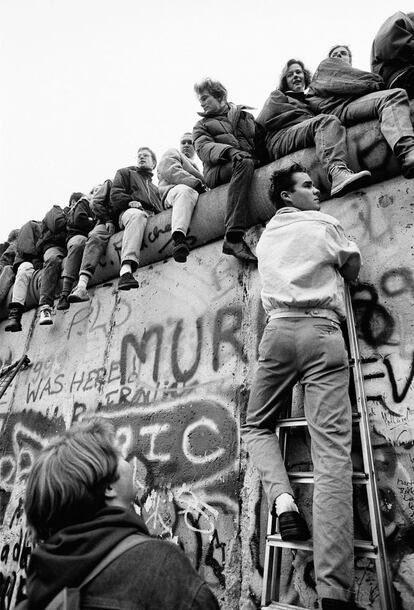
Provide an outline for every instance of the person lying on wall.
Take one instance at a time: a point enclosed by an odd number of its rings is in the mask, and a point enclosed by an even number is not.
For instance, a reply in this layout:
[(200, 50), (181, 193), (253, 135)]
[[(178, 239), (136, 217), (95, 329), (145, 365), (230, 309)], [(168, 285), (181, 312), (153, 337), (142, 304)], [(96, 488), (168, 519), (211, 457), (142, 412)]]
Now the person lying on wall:
[(250, 393), (245, 423), (242, 427), (242, 435), (253, 463), (259, 471), (270, 507), (277, 513), (281, 540), (305, 540), (310, 537), (309, 528), (296, 503), (275, 430), (278, 418), (285, 415), (286, 407), (291, 404), (293, 387), (299, 380), (304, 390), (304, 408), (311, 438), (314, 479), (313, 511), (313, 554), (317, 592), (323, 610), (358, 610), (354, 598), (353, 498), (351, 448), (352, 436), (352, 411), (348, 392), (349, 374), (348, 357), (340, 325), (345, 316), (343, 279), (352, 280), (357, 278), (361, 262), (359, 248), (348, 239), (338, 221), (331, 216), (320, 212), (319, 193), (304, 167), (295, 164), (272, 175), (269, 195), (277, 211), (267, 225), (258, 242), (257, 249), (259, 275), (262, 283), (262, 301), (268, 320), (259, 349), (259, 362)]
[(254, 169), (265, 162), (264, 153), (260, 145), (261, 131), (252, 114), (248, 112), (246, 106), (233, 104), (227, 100), (227, 91), (223, 84), (209, 77), (194, 85), (194, 89), (203, 111), (198, 114), (202, 117), (193, 128), (193, 140), (195, 149), (203, 164), (203, 172), (206, 185), (210, 188), (229, 183), (225, 217), (225, 233), (222, 253), (235, 256), (243, 261), (253, 261), (257, 260), (244, 240), (244, 236), (247, 225), (250, 186), (253, 177)]
[(217, 600), (206, 584), (196, 572), (181, 549), (173, 543), (151, 537), (143, 520), (137, 513), (137, 490), (132, 467), (122, 456), (112, 424), (106, 419), (95, 417), (76, 424), (59, 436), (51, 440), (39, 453), (28, 476), (24, 504), (27, 521), (35, 545), (27, 571), (26, 596), (17, 606), (16, 610), (39, 610), (66, 597), (67, 605), (80, 594), (81, 607), (96, 608), (119, 608), (157, 610), (220, 610)]
[(165, 208), (172, 208), (171, 230), (173, 243), (172, 254), (175, 262), (185, 263), (190, 251), (186, 238), (199, 195), (207, 190), (203, 177), (196, 164), (194, 147), (191, 133), (185, 132), (180, 140), (179, 149), (171, 148), (164, 153), (159, 163), (157, 171), (158, 175), (158, 188)]
[(311, 79), (310, 73), (301, 60), (291, 58), (283, 69), (278, 89), (273, 90), (256, 119), (266, 131), (265, 139), (268, 151), (272, 159), (277, 159), (299, 150), (309, 147), (315, 147), (317, 159), (326, 172), (331, 184), (331, 196), (339, 197), (366, 184), (370, 177), (370, 172), (366, 170), (355, 173), (348, 168), (348, 152), (346, 142), (346, 130), (337, 117), (327, 113), (315, 114), (308, 105), (305, 94)]
[(379, 75), (352, 67), (352, 54), (350, 48), (345, 45), (335, 45), (330, 50), (327, 58), (320, 63), (310, 83), (307, 99), (313, 112), (328, 113), (337, 116), (343, 125), (347, 127), (363, 122), (377, 119), (383, 137), (399, 161), (403, 176), (407, 178), (414, 178), (414, 133), (410, 118), (410, 109), (408, 97), (406, 91), (400, 88), (386, 89), (384, 82)]
[(163, 210), (158, 189), (152, 182), (153, 172), (157, 164), (155, 153), (149, 148), (144, 146), (138, 149), (137, 158), (137, 165), (119, 169), (114, 178), (110, 193), (110, 202), (115, 214), (119, 227), (124, 230), (122, 239), (120, 277), (117, 289), (122, 290), (138, 289), (139, 285), (133, 274), (138, 268), (141, 248), (147, 223), (149, 217)]

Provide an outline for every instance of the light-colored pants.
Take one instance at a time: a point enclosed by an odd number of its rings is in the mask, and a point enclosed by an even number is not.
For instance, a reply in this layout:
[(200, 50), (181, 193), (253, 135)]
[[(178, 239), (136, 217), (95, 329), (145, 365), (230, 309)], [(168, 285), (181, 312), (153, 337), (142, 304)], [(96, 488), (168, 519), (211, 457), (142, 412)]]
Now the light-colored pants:
[(180, 231), (186, 236), (199, 195), (197, 191), (186, 185), (180, 185), (175, 186), (169, 190), (164, 201), (165, 208), (172, 208), (171, 232)]
[(281, 318), (270, 320), (265, 329), (259, 350), (259, 364), (251, 390), (246, 419), (242, 432), (253, 463), (259, 470), (270, 507), (282, 492), (293, 494), (275, 431), (277, 419), (284, 416), (286, 406), (291, 403), (293, 385), (299, 380), (304, 388), (304, 408), (311, 438), (311, 450), (314, 478), (313, 513), (313, 536), (314, 562), (318, 596), (346, 600), (351, 598), (354, 582), (352, 476), (351, 448), (352, 432), (352, 416), (348, 390), (348, 358), (341, 330), (337, 324), (325, 318), (299, 318)]
[(402, 89), (396, 88), (371, 93), (358, 98), (345, 105), (341, 112), (332, 111), (333, 114), (337, 114), (344, 125), (349, 126), (362, 122), (374, 119), (379, 119), (381, 133), (393, 151), (395, 145), (401, 138), (409, 136), (413, 137), (414, 133), (410, 118), (410, 110), (408, 98), (406, 91)]
[(122, 241), (121, 254), (121, 264), (128, 263), (132, 264), (133, 272), (138, 268), (140, 251), (149, 214), (144, 209), (138, 208), (129, 208), (122, 213), (119, 218), (119, 227), (124, 230)]
[(22, 262), (19, 266), (16, 275), (16, 277), (13, 288), (11, 304), (19, 304), (23, 306), (25, 305), (26, 298), (29, 284), (32, 277), (34, 273), (34, 268), (32, 262)]

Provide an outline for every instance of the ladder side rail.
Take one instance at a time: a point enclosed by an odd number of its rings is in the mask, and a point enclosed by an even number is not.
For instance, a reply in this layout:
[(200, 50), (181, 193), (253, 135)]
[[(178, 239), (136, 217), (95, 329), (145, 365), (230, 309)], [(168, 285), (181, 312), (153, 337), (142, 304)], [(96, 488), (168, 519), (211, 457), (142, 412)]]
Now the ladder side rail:
[[(3, 377), (10, 373), (9, 378), (5, 380), (3, 384), (0, 384), (0, 400), (5, 393), (19, 371), (22, 366), (28, 366), (30, 363), (30, 361), (26, 354), (21, 357), (19, 361), (8, 366), (6, 370), (1, 373)], [(1, 376), (0, 381), (1, 383)]]
[(377, 549), (377, 572), (378, 584), (382, 601), (383, 610), (395, 610), (395, 602), (392, 587), (392, 579), (387, 558), (385, 540), (381, 514), (378, 489), (375, 472), (366, 398), (363, 382), (363, 376), (355, 320), (349, 286), (345, 284), (345, 297), (346, 317), (349, 340), (350, 354), (354, 362), (354, 368), (353, 373), (358, 412), (360, 416), (359, 426), (361, 439), (361, 444), (364, 466), (369, 477), (369, 483), (367, 487), (367, 495), (371, 518), (370, 522), (372, 540)]

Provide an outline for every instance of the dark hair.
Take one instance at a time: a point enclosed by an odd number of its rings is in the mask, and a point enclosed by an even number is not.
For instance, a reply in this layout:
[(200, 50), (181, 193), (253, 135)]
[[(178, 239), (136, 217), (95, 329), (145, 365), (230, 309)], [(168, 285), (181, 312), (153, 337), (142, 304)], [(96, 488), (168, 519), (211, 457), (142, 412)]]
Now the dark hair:
[(279, 88), (280, 91), (285, 92), (288, 90), (286, 75), (291, 65), (295, 63), (299, 64), (303, 71), (304, 75), (305, 84), (305, 88), (309, 86), (312, 77), (310, 71), (305, 67), (303, 61), (293, 58), (288, 60), (282, 71), (280, 79)]
[(36, 540), (44, 540), (63, 528), (93, 518), (97, 511), (105, 506), (105, 493), (107, 486), (119, 479), (117, 470), (119, 455), (115, 447), (114, 428), (110, 422), (102, 418), (95, 417), (73, 426), (60, 436), (52, 439), (48, 445), (41, 450), (28, 476), (24, 505), (28, 523)]
[(73, 193), (72, 193), (69, 199), (69, 206), (72, 206), (73, 204), (78, 202), (84, 195), (82, 192), (75, 192)]
[(157, 159), (155, 154), (153, 150), (146, 146), (145, 146), (138, 148), (137, 154), (141, 151), (145, 150), (149, 152), (155, 165), (157, 164)]
[(274, 172), (271, 177), (271, 182), (269, 190), (269, 197), (277, 210), (285, 206), (285, 203), (281, 197), (281, 193), (284, 191), (288, 191), (292, 192), (294, 183), (293, 178), (294, 174), (299, 173), (307, 173), (307, 169), (303, 166), (297, 163), (295, 163), (287, 168)]
[(194, 90), (197, 96), (200, 96), (203, 91), (206, 91), (219, 101), (223, 100), (227, 101), (227, 89), (219, 82), (208, 77), (197, 83), (194, 86)]
[(350, 57), (351, 62), (352, 64), (352, 53), (349, 46), (344, 44), (337, 44), (330, 48), (330, 49), (328, 53), (328, 57), (330, 58), (332, 54), (333, 51), (338, 48), (341, 47), (345, 48), (347, 50)]

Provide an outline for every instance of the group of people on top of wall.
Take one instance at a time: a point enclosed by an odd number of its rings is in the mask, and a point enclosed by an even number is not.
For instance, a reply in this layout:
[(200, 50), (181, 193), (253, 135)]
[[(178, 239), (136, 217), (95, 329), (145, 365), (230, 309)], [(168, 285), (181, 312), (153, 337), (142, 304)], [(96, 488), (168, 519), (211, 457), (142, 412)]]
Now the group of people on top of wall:
[[(178, 262), (185, 262), (189, 254), (187, 232), (200, 194), (219, 185), (228, 183), (223, 252), (245, 261), (256, 261), (255, 256), (245, 241), (250, 186), (255, 168), (303, 148), (315, 146), (317, 158), (331, 182), (331, 196), (338, 197), (365, 184), (371, 173), (365, 169), (355, 173), (349, 169), (346, 139), (346, 127), (377, 118), (382, 135), (399, 161), (402, 174), (407, 178), (414, 178), (414, 133), (410, 117), (409, 96), (414, 96), (414, 13), (398, 13), (388, 19), (379, 31), (372, 48), (372, 73), (353, 68), (351, 50), (345, 45), (333, 46), (312, 77), (300, 59), (290, 59), (284, 67), (279, 85), (269, 96), (256, 119), (243, 106), (228, 102), (226, 87), (208, 77), (194, 87), (203, 112), (193, 131), (182, 136), (179, 148), (167, 149), (158, 165), (158, 188), (152, 180), (157, 161), (154, 151), (145, 146), (138, 149), (137, 165), (119, 169), (112, 180), (106, 180), (87, 194), (76, 192), (72, 194), (67, 207), (53, 206), (41, 221), (30, 220), (11, 236), (10, 242), (0, 258), (0, 300), (4, 300), (13, 284), (6, 331), (19, 332), (30, 280), (36, 269), (42, 268), (40, 283), (40, 326), (53, 324), (52, 310), (59, 279), (64, 279), (56, 310), (66, 310), (73, 303), (89, 300), (88, 283), (105, 251), (111, 234), (123, 229), (119, 290), (137, 289), (139, 281), (133, 276), (139, 264), (140, 251), (148, 217), (172, 207), (173, 258)], [(195, 151), (203, 164), (202, 174), (195, 160)]]

